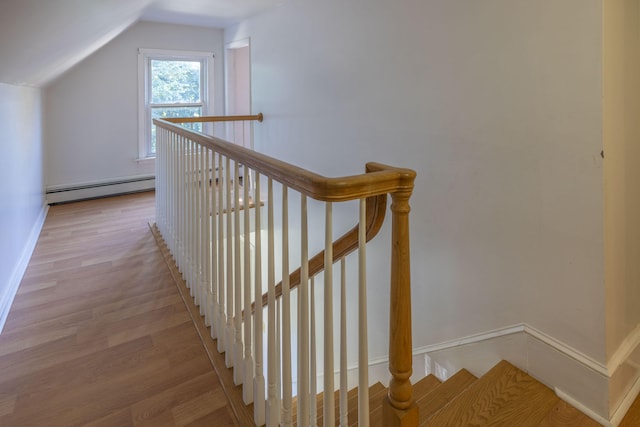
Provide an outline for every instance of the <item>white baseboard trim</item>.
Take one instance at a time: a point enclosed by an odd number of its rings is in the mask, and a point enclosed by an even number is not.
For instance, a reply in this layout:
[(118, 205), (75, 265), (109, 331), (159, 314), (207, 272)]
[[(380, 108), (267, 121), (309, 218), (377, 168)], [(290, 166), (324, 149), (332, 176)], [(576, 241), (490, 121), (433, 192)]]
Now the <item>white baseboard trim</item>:
[(415, 348), (413, 352), (413, 356), (445, 350), (449, 350), (458, 347), (490, 340), (496, 338), (523, 332), (525, 331), (525, 324), (517, 324), (519, 325), (514, 325), (464, 337), (457, 339), (443, 342), (436, 344)]
[(514, 325), (445, 342), (414, 349), (413, 354), (415, 355), (433, 353), (431, 352), (446, 350), (465, 345), (487, 341), (496, 338), (503, 337), (523, 332), (543, 342), (563, 354), (575, 360), (593, 370), (603, 375), (608, 375), (608, 371), (607, 366), (599, 362), (546, 334), (529, 325), (523, 323)]
[(612, 373), (614, 372), (629, 359), (631, 355), (640, 345), (640, 323), (626, 338), (609, 360), (607, 364), (608, 371)]
[(151, 190), (155, 188), (155, 175), (141, 175), (137, 176), (124, 177), (69, 185), (60, 185), (48, 186), (46, 189), (46, 197), (49, 204), (63, 203), (102, 197)]
[(561, 390), (556, 387), (554, 390), (557, 396), (562, 400), (566, 402), (577, 409), (581, 412), (600, 424), (604, 427), (616, 427), (619, 423), (614, 425), (614, 423), (598, 414), (580, 402), (574, 399), (569, 395), (565, 393)]
[(579, 351), (536, 329), (529, 325), (523, 324), (524, 328), (524, 332), (558, 351), (564, 355), (573, 359), (582, 365), (604, 376), (610, 376), (607, 366), (599, 362)]
[(5, 324), (7, 317), (16, 294), (34, 250), (48, 212), (49, 206), (44, 204), (32, 228), (17, 264), (14, 269), (10, 277), (4, 293), (0, 297), (0, 334)]
[(619, 406), (615, 411), (611, 417), (610, 425), (613, 427), (617, 427), (620, 423), (635, 400), (640, 393), (640, 378), (637, 378), (633, 386), (626, 395), (622, 402)]

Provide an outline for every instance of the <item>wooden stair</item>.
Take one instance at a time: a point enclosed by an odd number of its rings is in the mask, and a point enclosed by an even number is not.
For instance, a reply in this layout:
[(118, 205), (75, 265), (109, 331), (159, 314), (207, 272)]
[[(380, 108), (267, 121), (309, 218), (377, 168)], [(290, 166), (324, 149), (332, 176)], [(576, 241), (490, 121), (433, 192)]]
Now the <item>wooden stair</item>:
[[(559, 399), (553, 391), (507, 361), (502, 361), (479, 379), (463, 369), (442, 383), (432, 375), (427, 376), (413, 386), (414, 399), (419, 408), (421, 426), (441, 427), (468, 426), (571, 427), (593, 427), (601, 425)], [(371, 427), (382, 427), (382, 400), (387, 390), (379, 382), (370, 387), (370, 395)], [(349, 391), (348, 410), (349, 426), (357, 426), (357, 387)], [(322, 394), (319, 393), (317, 403), (319, 416), (317, 425), (322, 426)], [(339, 420), (339, 396), (336, 391), (336, 420)]]

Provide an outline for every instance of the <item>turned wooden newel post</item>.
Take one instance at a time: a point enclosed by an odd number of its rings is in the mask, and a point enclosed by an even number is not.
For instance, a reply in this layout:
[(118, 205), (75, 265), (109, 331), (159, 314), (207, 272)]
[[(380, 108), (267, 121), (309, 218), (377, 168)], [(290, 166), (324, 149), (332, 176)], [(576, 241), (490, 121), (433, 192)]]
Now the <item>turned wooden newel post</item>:
[(412, 371), (412, 337), (410, 259), (409, 214), (410, 210), (409, 201), (415, 173), (411, 173), (405, 178), (410, 179), (411, 186), (408, 190), (392, 194), (392, 243), (390, 309), (389, 369), (391, 377), (388, 393), (383, 402), (383, 426), (388, 427), (399, 427), (418, 426), (419, 420), (417, 407), (413, 399), (410, 378)]

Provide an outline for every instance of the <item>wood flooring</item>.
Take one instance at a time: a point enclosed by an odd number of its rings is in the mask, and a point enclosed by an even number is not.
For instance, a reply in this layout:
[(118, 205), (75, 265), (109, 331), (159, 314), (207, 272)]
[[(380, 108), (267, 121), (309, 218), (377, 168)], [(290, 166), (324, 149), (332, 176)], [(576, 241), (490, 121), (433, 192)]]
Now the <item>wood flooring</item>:
[(51, 207), (38, 242), (0, 337), (0, 426), (66, 426), (238, 426), (220, 384), (148, 226), (154, 215), (154, 194), (151, 192), (55, 206)]

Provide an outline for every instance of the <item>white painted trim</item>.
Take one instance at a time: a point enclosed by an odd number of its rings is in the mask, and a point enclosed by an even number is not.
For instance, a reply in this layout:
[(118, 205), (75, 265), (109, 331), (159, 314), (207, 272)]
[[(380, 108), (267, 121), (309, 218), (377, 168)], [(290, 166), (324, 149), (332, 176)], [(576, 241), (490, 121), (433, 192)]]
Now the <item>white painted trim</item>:
[(52, 204), (114, 195), (151, 190), (155, 188), (155, 175), (140, 175), (134, 176), (94, 181), (76, 184), (58, 185), (50, 186), (46, 188), (46, 193), (47, 203)]
[(457, 339), (414, 349), (413, 356), (417, 355), (429, 353), (442, 350), (446, 350), (469, 344), (477, 343), (495, 338), (501, 337), (523, 332), (539, 340), (565, 355), (579, 362), (583, 365), (603, 375), (608, 376), (610, 372), (604, 364), (596, 361), (590, 357), (550, 336), (525, 323), (523, 323), (502, 328)]
[(638, 324), (634, 330), (627, 336), (609, 360), (607, 364), (608, 371), (612, 374), (623, 364), (624, 364), (631, 355), (640, 344), (640, 324)]
[(156, 58), (169, 60), (173, 59), (178, 60), (201, 60), (204, 68), (201, 72), (202, 94), (203, 92), (202, 107), (202, 115), (207, 116), (215, 114), (214, 107), (214, 62), (215, 56), (213, 52), (207, 51), (196, 51), (174, 50), (139, 48), (138, 51), (138, 157), (137, 161), (155, 158), (155, 154), (148, 152), (147, 142), (151, 128), (151, 122), (149, 102), (148, 98), (150, 89), (149, 74), (148, 69), (149, 59)]
[(592, 419), (605, 427), (616, 427), (617, 424), (614, 425), (612, 421), (610, 421), (593, 411), (588, 407), (584, 405), (580, 402), (574, 399), (569, 395), (557, 388), (554, 388), (556, 395), (562, 400), (566, 402), (586, 415)]
[(526, 325), (524, 324), (519, 324), (502, 328), (457, 339), (436, 344), (416, 348), (413, 352), (414, 356), (442, 350), (446, 350), (461, 346), (480, 342), (495, 338), (506, 336), (525, 331)]
[(48, 212), (49, 206), (44, 204), (34, 224), (18, 262), (15, 267), (10, 277), (8, 284), (4, 293), (0, 299), (0, 333), (1, 333), (12, 304), (34, 250)]
[(638, 378), (633, 385), (624, 398), (621, 403), (611, 416), (610, 426), (617, 427), (620, 423), (637, 397), (640, 393), (640, 378)]
[(592, 370), (604, 376), (611, 377), (610, 372), (607, 368), (607, 366), (597, 361), (581, 352), (542, 332), (533, 327), (526, 324), (524, 324), (524, 332), (548, 345), (564, 355), (573, 359)]

